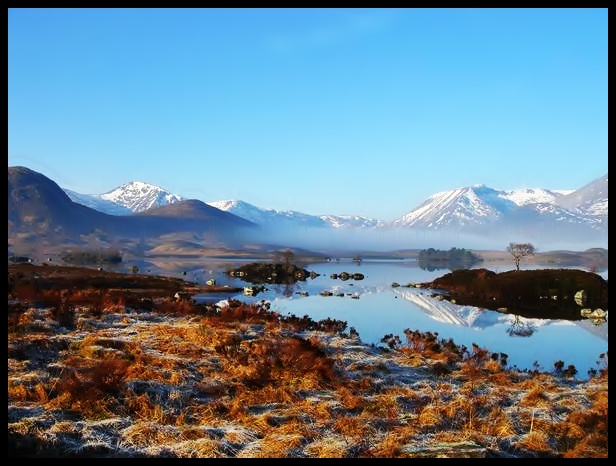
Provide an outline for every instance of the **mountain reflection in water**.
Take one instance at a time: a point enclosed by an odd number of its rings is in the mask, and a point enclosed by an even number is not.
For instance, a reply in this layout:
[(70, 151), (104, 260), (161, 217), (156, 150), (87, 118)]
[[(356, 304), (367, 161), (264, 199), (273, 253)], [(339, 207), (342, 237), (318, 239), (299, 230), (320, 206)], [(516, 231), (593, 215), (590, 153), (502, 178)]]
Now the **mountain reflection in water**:
[[(308, 270), (316, 272), (318, 277), (284, 285), (269, 285), (255, 296), (246, 296), (242, 293), (212, 296), (207, 294), (195, 296), (198, 302), (215, 302), (231, 298), (250, 302), (269, 301), (272, 309), (284, 315), (307, 316), (316, 320), (329, 318), (347, 321), (347, 330), (354, 328), (364, 343), (382, 345), (381, 338), (388, 334), (399, 335), (404, 344), (404, 329), (435, 332), (441, 340), (453, 339), (456, 344), (471, 347), (473, 343), (492, 352), (501, 352), (508, 354), (508, 365), (522, 369), (552, 371), (556, 361), (562, 360), (566, 366), (574, 365), (578, 371), (577, 378), (588, 378), (588, 369), (599, 369), (599, 355), (608, 351), (608, 319), (597, 325), (586, 319), (575, 321), (551, 319), (531, 319), (471, 306), (463, 306), (430, 297), (431, 290), (408, 287), (392, 287), (392, 283), (408, 284), (429, 282), (449, 271), (445, 270), (428, 271), (417, 267), (416, 262), (409, 260), (375, 261), (365, 260), (358, 264), (350, 260), (333, 263), (316, 263), (305, 266)], [(217, 283), (235, 286), (248, 286), (248, 282), (227, 276), (225, 270), (239, 266), (235, 260), (232, 264), (194, 267), (189, 274), (194, 280), (205, 282), (206, 277), (216, 277)], [(362, 274), (363, 280), (340, 280), (331, 277), (344, 271)], [(513, 267), (490, 268), (498, 273)], [(607, 279), (607, 270), (602, 276)]]

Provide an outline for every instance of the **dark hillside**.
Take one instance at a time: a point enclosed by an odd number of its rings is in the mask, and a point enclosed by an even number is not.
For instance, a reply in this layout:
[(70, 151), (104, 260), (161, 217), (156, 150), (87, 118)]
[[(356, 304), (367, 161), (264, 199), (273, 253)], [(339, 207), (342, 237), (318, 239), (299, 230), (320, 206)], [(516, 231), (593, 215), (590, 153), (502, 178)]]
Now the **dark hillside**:
[(222, 246), (235, 246), (241, 243), (243, 231), (256, 226), (252, 223), (232, 214), (217, 209), (197, 200), (190, 200), (150, 210), (142, 214), (126, 216), (118, 216), (105, 214), (72, 201), (56, 183), (43, 175), (24, 167), (8, 167), (8, 230), (9, 242), (18, 236), (29, 238), (30, 243), (44, 241), (51, 244), (59, 244), (84, 241), (83, 235), (95, 235), (98, 240), (119, 241), (123, 239), (140, 240), (147, 238), (157, 238), (166, 234), (188, 232), (207, 235), (208, 242)]

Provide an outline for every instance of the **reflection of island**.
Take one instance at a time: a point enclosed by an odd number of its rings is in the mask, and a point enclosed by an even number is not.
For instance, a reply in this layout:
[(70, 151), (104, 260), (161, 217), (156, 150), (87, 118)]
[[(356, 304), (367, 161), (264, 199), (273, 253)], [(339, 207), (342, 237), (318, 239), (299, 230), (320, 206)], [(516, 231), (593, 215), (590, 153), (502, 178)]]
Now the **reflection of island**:
[[(498, 324), (508, 325), (508, 333), (512, 336), (530, 336), (536, 332), (537, 328), (550, 325), (574, 325), (579, 326), (606, 341), (608, 336), (608, 328), (607, 323), (600, 327), (595, 326), (585, 320), (579, 321), (558, 320), (527, 318), (522, 316), (502, 313), (472, 306), (455, 304), (443, 299), (439, 299), (431, 295), (430, 291), (418, 289), (405, 289), (395, 288), (394, 293), (416, 305), (424, 311), (426, 315), (435, 320), (440, 322), (477, 329), (484, 329)], [(520, 335), (516, 333), (510, 333), (511, 329), (518, 330), (527, 335)]]
[(460, 305), (454, 304), (445, 300), (440, 300), (431, 296), (428, 292), (420, 290), (402, 290), (396, 289), (394, 292), (403, 298), (411, 302), (424, 310), (425, 314), (437, 321), (471, 328), (482, 329), (495, 325), (502, 324), (511, 324), (515, 318), (521, 324), (535, 328), (549, 323), (549, 320), (539, 319), (532, 319), (504, 314), (472, 306)]
[[(551, 321), (544, 319), (533, 319), (515, 315), (505, 314), (472, 306), (454, 304), (448, 301), (434, 297), (426, 290), (405, 290), (397, 289), (393, 291), (403, 298), (411, 302), (421, 308), (429, 317), (440, 322), (446, 323), (478, 329), (483, 329), (500, 324), (508, 324), (510, 330), (512, 327), (518, 329), (525, 328), (533, 330), (540, 326), (549, 325)], [(514, 332), (511, 336), (518, 335)]]
[(607, 320), (601, 325), (597, 325), (593, 323), (587, 319), (585, 319), (580, 321), (576, 321), (575, 324), (585, 329), (590, 333), (599, 337), (607, 342), (608, 340), (608, 325)]
[(584, 307), (607, 310), (608, 292), (607, 281), (597, 274), (575, 269), (559, 269), (515, 270), (498, 273), (483, 268), (468, 270), (457, 270), (437, 278), (431, 282), (423, 285), (460, 304), (466, 304), (531, 318), (552, 319), (581, 320), (580, 304), (575, 297), (580, 293), (584, 294)]
[(411, 302), (424, 310), (426, 314), (433, 319), (441, 322), (446, 323), (469, 327), (473, 327), (477, 326), (481, 328), (493, 325), (503, 320), (498, 313), (488, 313), (480, 308), (472, 306), (460, 306), (449, 302), (445, 300), (440, 300), (433, 297), (427, 291), (423, 290), (403, 289), (397, 288), (393, 291), (401, 297)]

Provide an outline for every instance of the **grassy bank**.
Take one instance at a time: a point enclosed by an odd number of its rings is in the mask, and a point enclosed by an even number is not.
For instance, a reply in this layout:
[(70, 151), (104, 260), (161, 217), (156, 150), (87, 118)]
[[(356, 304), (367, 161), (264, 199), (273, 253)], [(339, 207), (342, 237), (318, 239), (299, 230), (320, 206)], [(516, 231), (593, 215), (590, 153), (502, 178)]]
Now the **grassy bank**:
[(282, 316), (270, 311), (266, 302), (249, 305), (232, 299), (224, 308), (172, 300), (168, 289), (105, 287), (62, 288), (57, 285), (30, 287), (23, 281), (9, 293), (8, 338), (8, 457), (253, 457), (257, 458), (518, 457), (608, 457), (608, 370), (606, 353), (593, 377), (583, 382), (556, 367), (553, 373), (523, 372), (508, 367), (505, 355), (474, 346), (467, 348), (439, 339), (438, 335), (407, 330), (402, 338), (385, 335), (381, 346), (365, 345), (345, 322)]

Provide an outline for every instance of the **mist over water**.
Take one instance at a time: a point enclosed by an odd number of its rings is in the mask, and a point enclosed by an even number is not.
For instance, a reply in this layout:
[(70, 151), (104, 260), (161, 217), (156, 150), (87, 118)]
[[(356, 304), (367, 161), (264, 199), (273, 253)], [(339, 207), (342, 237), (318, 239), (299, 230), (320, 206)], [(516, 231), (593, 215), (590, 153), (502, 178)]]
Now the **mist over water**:
[(591, 248), (608, 248), (607, 235), (599, 232), (595, 235), (584, 234), (576, 235), (555, 232), (539, 235), (535, 232), (519, 232), (513, 231), (501, 232), (494, 230), (489, 233), (461, 233), (455, 230), (442, 231), (405, 227), (370, 227), (366, 228), (352, 227), (329, 228), (284, 226), (263, 226), (253, 239), (269, 243), (283, 244), (287, 246), (318, 251), (359, 251), (366, 250), (383, 252), (402, 249), (424, 249), (431, 248), (447, 250), (454, 248), (482, 250), (504, 250), (510, 242), (532, 243), (538, 251), (561, 250), (574, 250), (579, 251)]

